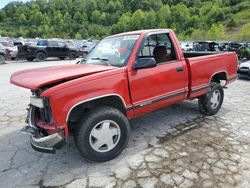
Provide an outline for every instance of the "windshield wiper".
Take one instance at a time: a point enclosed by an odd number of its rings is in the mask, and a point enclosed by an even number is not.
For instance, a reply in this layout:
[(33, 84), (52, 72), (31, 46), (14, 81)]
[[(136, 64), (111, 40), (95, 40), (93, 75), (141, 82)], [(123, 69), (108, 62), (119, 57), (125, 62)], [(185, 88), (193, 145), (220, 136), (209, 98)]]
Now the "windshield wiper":
[(105, 64), (109, 66), (112, 64), (108, 63), (109, 60), (105, 58), (99, 58), (95, 57), (97, 58), (91, 58), (91, 60), (99, 60)]

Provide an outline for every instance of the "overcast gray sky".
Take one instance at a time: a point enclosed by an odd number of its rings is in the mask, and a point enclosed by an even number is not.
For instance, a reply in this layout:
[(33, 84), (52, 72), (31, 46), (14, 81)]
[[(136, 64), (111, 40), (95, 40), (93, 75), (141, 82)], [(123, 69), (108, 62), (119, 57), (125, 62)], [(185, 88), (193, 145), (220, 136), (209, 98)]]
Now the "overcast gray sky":
[(10, 2), (17, 1), (19, 1), (26, 2), (30, 0), (0, 0), (0, 9), (1, 9)]

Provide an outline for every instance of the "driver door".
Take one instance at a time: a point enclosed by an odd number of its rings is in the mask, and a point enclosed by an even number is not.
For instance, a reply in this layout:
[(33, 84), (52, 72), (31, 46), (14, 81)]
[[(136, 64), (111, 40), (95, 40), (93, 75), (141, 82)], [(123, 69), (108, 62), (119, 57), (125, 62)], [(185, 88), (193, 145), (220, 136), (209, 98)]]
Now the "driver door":
[[(131, 98), (134, 110), (135, 116), (143, 114), (176, 102), (185, 99), (187, 82), (186, 74), (185, 62), (177, 59), (174, 47), (172, 43), (168, 34), (164, 33), (165, 34), (161, 34), (151, 35), (145, 39), (144, 45), (140, 50), (138, 58), (143, 58), (148, 57), (155, 58), (157, 64), (156, 67), (134, 70), (128, 72), (129, 76), (130, 84)], [(166, 52), (160, 53), (159, 49), (166, 49)]]

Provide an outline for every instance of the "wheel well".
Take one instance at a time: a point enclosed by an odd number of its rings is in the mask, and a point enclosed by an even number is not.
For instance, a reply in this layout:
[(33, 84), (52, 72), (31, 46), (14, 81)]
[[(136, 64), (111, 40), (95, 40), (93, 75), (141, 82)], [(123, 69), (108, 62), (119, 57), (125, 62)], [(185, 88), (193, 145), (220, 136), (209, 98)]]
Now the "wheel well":
[(210, 81), (211, 82), (215, 82), (220, 83), (221, 80), (227, 80), (227, 76), (226, 72), (219, 72), (221, 73), (217, 73), (213, 75)]
[(70, 112), (68, 116), (67, 122), (69, 127), (71, 127), (75, 125), (83, 116), (85, 114), (89, 112), (93, 109), (100, 106), (108, 106), (113, 107), (119, 110), (126, 115), (126, 109), (124, 105), (125, 105), (121, 98), (117, 96), (108, 96), (106, 97), (105, 97), (97, 99), (80, 104), (74, 107)]
[(7, 58), (5, 54), (0, 53), (0, 56), (2, 56), (6, 59), (4, 60), (7, 60)]

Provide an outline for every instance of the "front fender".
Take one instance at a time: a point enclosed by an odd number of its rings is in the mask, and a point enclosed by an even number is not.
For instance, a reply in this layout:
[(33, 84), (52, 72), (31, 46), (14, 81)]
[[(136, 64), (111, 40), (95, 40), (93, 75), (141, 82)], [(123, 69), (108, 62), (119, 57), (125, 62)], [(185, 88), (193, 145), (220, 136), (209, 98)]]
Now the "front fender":
[(49, 97), (53, 119), (55, 124), (58, 126), (67, 124), (67, 118), (69, 113), (76, 105), (98, 98), (105, 96), (112, 96), (110, 95), (119, 96), (122, 100), (125, 107), (131, 106), (131, 102), (129, 93), (127, 75), (126, 77), (126, 72), (123, 72), (116, 74), (104, 76), (109, 73), (102, 73), (98, 74), (103, 76), (97, 79), (86, 81), (85, 77), (72, 80), (54, 87), (45, 91), (42, 95)]

